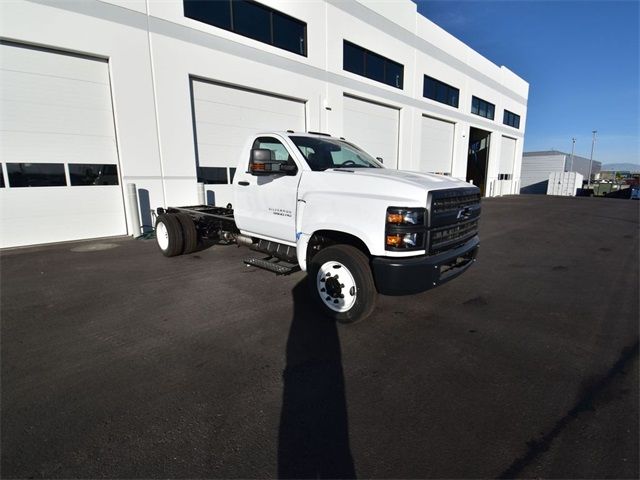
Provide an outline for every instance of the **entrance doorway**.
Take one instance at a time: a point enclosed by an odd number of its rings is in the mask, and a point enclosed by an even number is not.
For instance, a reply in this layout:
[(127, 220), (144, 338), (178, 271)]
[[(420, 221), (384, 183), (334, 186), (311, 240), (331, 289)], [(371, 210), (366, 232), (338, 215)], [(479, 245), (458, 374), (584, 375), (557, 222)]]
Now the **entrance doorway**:
[(486, 180), (491, 132), (472, 127), (470, 129), (466, 181), (472, 183), (480, 188), (482, 197), (486, 195)]

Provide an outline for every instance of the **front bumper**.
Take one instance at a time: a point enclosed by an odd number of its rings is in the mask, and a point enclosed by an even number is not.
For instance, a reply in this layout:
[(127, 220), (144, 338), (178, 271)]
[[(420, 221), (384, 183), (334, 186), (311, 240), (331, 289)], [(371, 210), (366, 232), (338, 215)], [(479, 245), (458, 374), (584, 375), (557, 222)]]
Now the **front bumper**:
[(376, 287), (379, 293), (387, 295), (402, 295), (419, 293), (435, 287), (455, 278), (462, 273), (474, 263), (479, 247), (479, 237), (476, 235), (458, 248), (444, 252), (438, 255), (403, 258), (374, 257), (371, 263)]

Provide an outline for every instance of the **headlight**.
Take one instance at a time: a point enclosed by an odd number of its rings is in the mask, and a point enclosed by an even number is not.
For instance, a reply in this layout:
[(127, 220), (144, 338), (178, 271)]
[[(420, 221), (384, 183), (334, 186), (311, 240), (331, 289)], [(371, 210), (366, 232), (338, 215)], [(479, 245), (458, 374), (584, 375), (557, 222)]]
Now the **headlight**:
[(413, 208), (389, 207), (386, 213), (385, 246), (386, 250), (419, 250), (424, 248), (426, 208)]
[(403, 208), (391, 207), (387, 209), (387, 224), (400, 225), (424, 225), (425, 209), (423, 208)]

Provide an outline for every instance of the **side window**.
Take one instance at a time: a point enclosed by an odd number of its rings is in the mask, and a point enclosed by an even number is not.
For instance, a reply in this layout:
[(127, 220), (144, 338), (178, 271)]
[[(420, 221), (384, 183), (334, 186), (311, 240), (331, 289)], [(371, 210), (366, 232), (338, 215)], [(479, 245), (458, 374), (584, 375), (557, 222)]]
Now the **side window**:
[(252, 149), (266, 149), (272, 151), (271, 156), (272, 160), (276, 160), (284, 164), (293, 165), (295, 166), (295, 162), (291, 157), (285, 146), (277, 139), (270, 137), (259, 137), (254, 142)]

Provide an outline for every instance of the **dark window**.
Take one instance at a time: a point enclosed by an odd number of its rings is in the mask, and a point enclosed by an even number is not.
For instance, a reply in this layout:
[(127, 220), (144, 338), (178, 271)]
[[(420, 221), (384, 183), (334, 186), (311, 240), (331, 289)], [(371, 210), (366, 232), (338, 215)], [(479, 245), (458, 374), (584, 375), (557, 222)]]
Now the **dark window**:
[(477, 97), (473, 96), (472, 101), (471, 113), (493, 120), (495, 112), (495, 105), (488, 102)]
[(230, 183), (232, 183), (235, 176), (236, 170), (236, 168), (234, 167), (229, 169), (230, 177)]
[(71, 186), (90, 185), (119, 185), (117, 166), (113, 164), (104, 165), (96, 164), (68, 164), (70, 180)]
[(499, 174), (498, 176), (498, 180), (511, 180), (512, 178), (512, 174)]
[(504, 124), (513, 127), (517, 129), (519, 129), (520, 121), (520, 116), (509, 111), (505, 110), (504, 109), (503, 122)]
[(424, 97), (458, 108), (459, 92), (460, 90), (445, 83), (426, 75), (424, 76), (423, 93)]
[(365, 51), (362, 49), (350, 43), (345, 41), (343, 51), (343, 69), (363, 76), (365, 75)]
[(251, 38), (303, 56), (307, 56), (306, 39), (306, 23), (254, 1), (250, 0), (183, 0), (184, 6), (184, 15), (189, 18)]
[(198, 182), (208, 184), (227, 184), (227, 167), (198, 167)]
[(64, 164), (40, 163), (8, 163), (7, 166), (8, 179), (10, 187), (34, 187), (57, 186), (67, 186), (66, 181)]
[(306, 24), (297, 20), (274, 11), (273, 14), (273, 42), (274, 46), (302, 55), (306, 55), (305, 42), (306, 44)]
[(2, 170), (1, 163), (0, 166), (0, 188), (4, 188), (5, 187), (4, 174)]
[(241, 35), (266, 43), (271, 43), (271, 23), (270, 19), (271, 13), (270, 9), (254, 2), (243, 0), (238, 0), (232, 3), (233, 13), (233, 31)]
[(385, 79), (385, 83), (393, 87), (402, 88), (403, 72), (403, 66), (395, 62), (388, 60), (386, 63)]
[(215, 1), (189, 0), (184, 0), (184, 15), (189, 18), (221, 28), (231, 30), (231, 0)]
[(370, 79), (385, 83), (385, 59), (377, 54), (367, 53), (365, 58), (365, 76)]
[(403, 65), (344, 40), (343, 45), (343, 69), (345, 70), (397, 88), (403, 89)]

